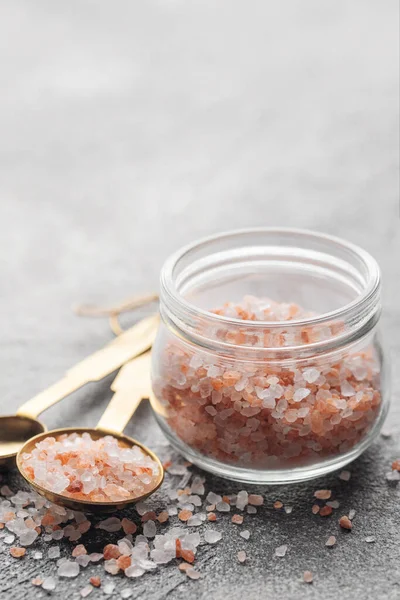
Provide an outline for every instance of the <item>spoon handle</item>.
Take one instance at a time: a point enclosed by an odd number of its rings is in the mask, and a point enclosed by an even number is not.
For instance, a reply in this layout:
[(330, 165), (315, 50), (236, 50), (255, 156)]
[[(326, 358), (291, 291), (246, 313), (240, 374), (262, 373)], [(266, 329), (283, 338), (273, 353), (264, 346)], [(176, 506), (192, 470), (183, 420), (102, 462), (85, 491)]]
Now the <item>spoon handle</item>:
[(113, 372), (126, 362), (146, 351), (151, 347), (157, 331), (159, 318), (153, 315), (142, 320), (121, 335), (110, 342), (103, 348), (83, 360), (68, 371), (64, 378), (43, 391), (21, 406), (17, 412), (18, 415), (34, 418), (51, 406), (89, 382), (98, 381)]
[(114, 392), (113, 396), (95, 429), (112, 434), (115, 433), (122, 433), (124, 429), (139, 405), (142, 399), (149, 397), (151, 389), (150, 369), (151, 363), (151, 352), (146, 353), (132, 360), (124, 365), (113, 382), (111, 388)]

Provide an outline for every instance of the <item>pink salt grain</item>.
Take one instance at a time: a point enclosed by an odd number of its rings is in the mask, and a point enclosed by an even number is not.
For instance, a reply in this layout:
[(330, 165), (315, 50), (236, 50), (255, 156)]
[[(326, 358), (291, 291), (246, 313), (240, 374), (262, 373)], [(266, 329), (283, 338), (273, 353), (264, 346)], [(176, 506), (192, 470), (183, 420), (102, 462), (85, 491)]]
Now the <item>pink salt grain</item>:
[(313, 581), (313, 575), (311, 571), (305, 571), (303, 577), (305, 583), (311, 584)]
[(245, 551), (239, 551), (237, 554), (238, 561), (241, 563), (244, 563), (246, 560), (247, 556)]
[(330, 536), (326, 542), (325, 545), (328, 547), (333, 547), (336, 543), (336, 537), (334, 536)]
[(263, 505), (264, 501), (263, 497), (260, 495), (250, 494), (248, 497), (248, 503), (251, 505), (255, 506), (259, 506)]
[(72, 554), (73, 557), (77, 557), (82, 555), (86, 555), (87, 553), (87, 551), (84, 545), (83, 544), (79, 544), (73, 549)]
[(329, 500), (331, 496), (331, 490), (323, 489), (315, 491), (314, 493), (314, 497), (321, 500)]
[(348, 516), (345, 516), (345, 515), (340, 518), (339, 523), (342, 528), (347, 530), (351, 530), (352, 528), (352, 523), (348, 517)]
[(231, 519), (232, 523), (241, 525), (243, 522), (244, 517), (243, 516), (238, 514), (234, 514)]
[(127, 535), (136, 533), (137, 529), (137, 525), (132, 521), (126, 518), (123, 518), (121, 522), (122, 528), (125, 534)]

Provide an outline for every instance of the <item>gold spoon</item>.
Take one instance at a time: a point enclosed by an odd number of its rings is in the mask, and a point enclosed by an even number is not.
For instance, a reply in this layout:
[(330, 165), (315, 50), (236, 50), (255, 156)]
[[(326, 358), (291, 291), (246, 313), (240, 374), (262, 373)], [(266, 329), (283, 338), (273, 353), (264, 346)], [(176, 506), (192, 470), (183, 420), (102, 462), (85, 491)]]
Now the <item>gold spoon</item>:
[[(111, 512), (122, 509), (130, 504), (143, 500), (158, 489), (162, 483), (164, 476), (164, 470), (158, 457), (145, 446), (122, 433), (143, 398), (148, 398), (151, 389), (150, 376), (150, 351), (123, 366), (110, 388), (115, 392), (107, 408), (101, 418), (96, 428), (62, 428), (39, 434), (27, 442), (17, 454), (17, 467), (21, 474), (34, 490), (45, 497), (53, 503), (60, 504), (74, 510), (86, 512)], [(119, 501), (99, 502), (87, 500), (76, 500), (62, 494), (55, 493), (36, 483), (24, 470), (22, 456), (26, 453), (30, 453), (36, 444), (49, 436), (56, 437), (65, 434), (77, 433), (82, 434), (86, 432), (90, 434), (92, 438), (96, 440), (108, 435), (112, 435), (118, 439), (120, 445), (127, 448), (137, 446), (158, 465), (158, 474), (147, 487), (144, 494)]]
[(70, 369), (62, 379), (34, 397), (19, 408), (16, 415), (0, 416), (0, 467), (12, 467), (15, 463), (16, 454), (25, 443), (30, 438), (46, 431), (46, 426), (37, 419), (38, 415), (57, 402), (89, 382), (99, 381), (116, 370), (128, 361), (149, 349), (154, 341), (158, 325), (158, 314), (144, 319), (114, 339), (103, 348), (85, 359)]

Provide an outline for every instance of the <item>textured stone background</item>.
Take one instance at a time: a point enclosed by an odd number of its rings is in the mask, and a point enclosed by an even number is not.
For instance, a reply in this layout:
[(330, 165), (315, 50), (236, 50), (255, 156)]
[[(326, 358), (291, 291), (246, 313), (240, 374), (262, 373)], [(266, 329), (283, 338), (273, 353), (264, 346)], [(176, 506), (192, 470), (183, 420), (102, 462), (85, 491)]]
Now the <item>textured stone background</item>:
[[(241, 544), (237, 529), (224, 524), (224, 543), (199, 550), (200, 582), (189, 581), (171, 565), (130, 584), (138, 599), (241, 598), (400, 598), (400, 538), (399, 491), (383, 481), (391, 460), (400, 455), (399, 365), (400, 353), (400, 249), (398, 191), (398, 7), (396, 0), (287, 0), (280, 2), (225, 0), (146, 0), (72, 0), (63, 3), (52, 0), (3, 0), (0, 5), (0, 311), (0, 411), (8, 412), (62, 375), (64, 370), (111, 338), (106, 321), (77, 319), (69, 309), (74, 301), (113, 302), (136, 292), (156, 289), (160, 266), (171, 251), (201, 235), (231, 228), (261, 225), (302, 226), (340, 235), (366, 247), (381, 263), (385, 287), (383, 324), (393, 363), (392, 439), (381, 440), (350, 467), (354, 475), (347, 485), (333, 475), (321, 481), (266, 491), (269, 504), (248, 524), (254, 535), (248, 544)], [(79, 392), (44, 415), (49, 426), (95, 423), (110, 396), (110, 379)], [(56, 570), (50, 561), (40, 566), (32, 560), (12, 561), (0, 544), (0, 598), (37, 598), (47, 595), (29, 585), (33, 575)], [(337, 532), (336, 518), (323, 520), (309, 513), (313, 490), (322, 484), (333, 488), (344, 509), (358, 510), (352, 534), (338, 534), (338, 545), (330, 551), (323, 546), (328, 535)], [(169, 453), (147, 406), (143, 406), (127, 430), (165, 455)], [(77, 580), (61, 583), (54, 598), (75, 598), (87, 579), (87, 571)], [(271, 511), (270, 504), (278, 497), (295, 505), (290, 516)], [(272, 559), (274, 548), (284, 542), (291, 546), (285, 559)], [(251, 558), (245, 566), (238, 566), (234, 555), (245, 546)], [(315, 583), (309, 587), (299, 581), (305, 568), (315, 572)], [(216, 491), (238, 488), (210, 477), (207, 482)], [(376, 545), (363, 542), (368, 534), (376, 535)], [(86, 542), (96, 549), (95, 536)]]

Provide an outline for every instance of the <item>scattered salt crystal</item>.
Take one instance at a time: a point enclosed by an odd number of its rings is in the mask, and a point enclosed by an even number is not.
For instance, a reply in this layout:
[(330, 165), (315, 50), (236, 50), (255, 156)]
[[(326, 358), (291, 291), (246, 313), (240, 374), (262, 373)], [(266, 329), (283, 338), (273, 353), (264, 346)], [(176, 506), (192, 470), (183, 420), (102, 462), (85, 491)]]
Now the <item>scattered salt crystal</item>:
[(216, 504), (216, 510), (220, 512), (229, 512), (231, 509), (230, 504), (226, 503), (228, 502), (221, 501)]
[(239, 551), (237, 554), (238, 561), (242, 563), (244, 563), (246, 560), (247, 556), (245, 551)]
[(58, 546), (54, 546), (48, 549), (48, 558), (51, 559), (55, 559), (60, 557), (60, 549)]
[(122, 526), (121, 521), (119, 518), (115, 517), (110, 517), (105, 520), (100, 522), (99, 524), (99, 528), (108, 532), (115, 532), (120, 530)]
[(400, 479), (400, 472), (396, 470), (392, 470), (394, 471), (387, 472), (385, 476), (387, 481), (394, 482), (398, 482)]
[(144, 536), (148, 538), (152, 538), (155, 537), (157, 530), (155, 522), (151, 520), (148, 520), (143, 526), (143, 532)]
[(80, 590), (80, 595), (84, 598), (88, 596), (93, 590), (94, 588), (90, 585), (88, 585), (86, 586)]
[(331, 490), (323, 489), (322, 489), (314, 492), (314, 497), (321, 500), (328, 500), (331, 496)]
[(247, 507), (247, 513), (250, 514), (256, 514), (257, 512), (257, 510), (255, 506), (249, 505)]
[(261, 495), (251, 494), (248, 497), (248, 503), (251, 505), (255, 506), (259, 506), (263, 505), (264, 501), (263, 497)]
[(335, 500), (331, 501), (329, 501), (327, 502), (327, 506), (328, 506), (335, 509), (339, 508), (340, 504), (339, 501)]
[(275, 551), (275, 556), (278, 557), (284, 557), (286, 553), (288, 548), (287, 545), (283, 545), (281, 546), (276, 548)]
[(48, 591), (51, 591), (55, 589), (56, 587), (56, 579), (53, 577), (49, 577), (45, 578), (42, 584), (42, 588)]
[(105, 560), (104, 565), (104, 570), (110, 574), (112, 575), (116, 575), (119, 571), (119, 567), (115, 558), (112, 558), (108, 560)]
[(90, 561), (90, 557), (88, 555), (82, 554), (83, 555), (79, 555), (76, 559), (76, 562), (82, 567), (86, 568)]
[(15, 538), (15, 536), (13, 535), (8, 535), (3, 539), (4, 543), (8, 544), (12, 544), (14, 542)]
[(133, 590), (128, 588), (125, 588), (120, 592), (121, 598), (125, 599), (130, 598), (133, 594)]
[(305, 583), (311, 584), (313, 581), (313, 576), (311, 571), (305, 571), (303, 577)]
[(375, 537), (373, 536), (368, 536), (365, 538), (365, 542), (370, 543), (374, 543), (375, 541)]
[(284, 506), (284, 510), (286, 514), (290, 514), (292, 512), (293, 508), (292, 506)]
[(194, 515), (187, 520), (187, 526), (199, 526), (202, 524), (203, 520), (199, 514), (198, 515)]
[(245, 539), (248, 540), (250, 537), (250, 531), (248, 530), (244, 530), (240, 532), (240, 536)]
[(103, 554), (101, 553), (91, 553), (92, 554), (88, 555), (89, 557), (91, 562), (98, 562), (103, 559)]
[(63, 577), (76, 577), (79, 573), (80, 569), (79, 565), (75, 562), (66, 560), (63, 564), (62, 563), (59, 567), (57, 572), (58, 576)]
[(383, 429), (381, 432), (381, 436), (385, 439), (387, 439), (391, 438), (392, 434), (391, 430), (387, 429)]
[(355, 516), (356, 512), (354, 509), (351, 509), (349, 512), (348, 516), (350, 520), (353, 520)]
[(125, 574), (127, 577), (134, 578), (142, 576), (145, 572), (145, 570), (139, 566), (137, 565), (132, 565), (125, 570)]
[(196, 494), (201, 496), (204, 495), (205, 491), (204, 484), (204, 478), (203, 478), (199, 476), (195, 476), (193, 480), (191, 487), (191, 492), (192, 494)]
[(52, 535), (52, 539), (56, 541), (57, 541), (61, 540), (64, 535), (64, 531), (61, 529), (53, 531)]
[(241, 490), (237, 495), (236, 504), (236, 508), (239, 510), (244, 510), (248, 503), (248, 495), (247, 491)]
[(192, 567), (193, 568), (188, 568), (186, 571), (187, 576), (192, 579), (196, 580), (200, 578), (201, 576), (201, 574)]
[(43, 553), (40, 551), (35, 551), (33, 554), (33, 559), (36, 560), (41, 560), (43, 556)]
[(107, 595), (111, 595), (114, 591), (115, 587), (115, 584), (112, 582), (107, 582), (102, 588), (103, 592)]
[(329, 547), (331, 547), (335, 545), (336, 543), (336, 537), (334, 536), (330, 536), (326, 542), (325, 545)]
[(30, 546), (37, 539), (38, 535), (38, 533), (33, 529), (27, 529), (22, 533), (21, 533), (19, 537), (19, 541), (22, 546)]
[(6, 485), (3, 485), (0, 489), (0, 494), (3, 496), (12, 496), (13, 494), (12, 490)]
[(343, 480), (344, 481), (349, 481), (351, 477), (351, 475), (350, 471), (346, 470), (343, 470), (339, 475), (339, 479)]
[(206, 499), (206, 500), (209, 504), (213, 504), (215, 505), (220, 502), (222, 501), (222, 497), (220, 495), (213, 493), (215, 492), (210, 491), (207, 496)]
[(222, 537), (221, 533), (215, 530), (210, 529), (205, 532), (204, 537), (205, 541), (210, 544), (214, 544), (218, 542)]

